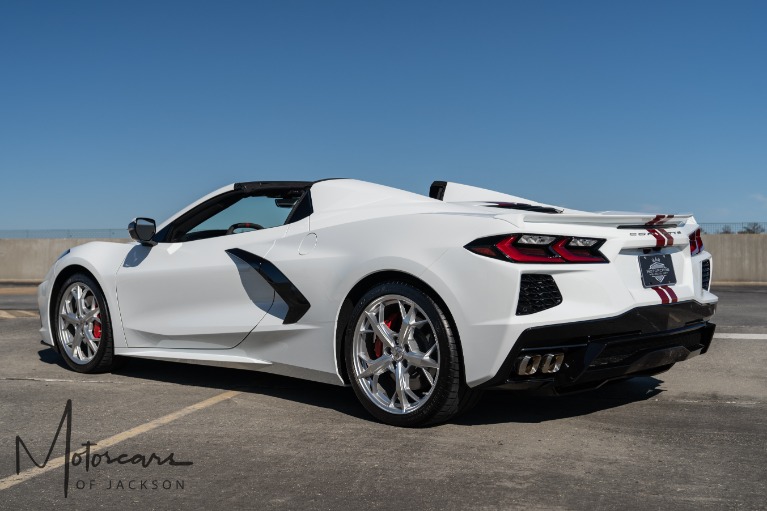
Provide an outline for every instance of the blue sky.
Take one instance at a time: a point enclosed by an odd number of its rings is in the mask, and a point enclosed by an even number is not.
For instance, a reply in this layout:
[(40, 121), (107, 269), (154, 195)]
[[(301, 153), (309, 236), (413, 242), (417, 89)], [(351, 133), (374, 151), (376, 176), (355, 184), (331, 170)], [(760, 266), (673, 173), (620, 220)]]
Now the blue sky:
[(208, 191), (233, 181), (354, 177), (425, 193), (433, 179), (458, 181), (579, 209), (695, 213), (700, 222), (767, 220), (767, 3), (744, 1), (572, 1), (381, 2), (363, 1), (66, 1), (6, 0), (0, 3), (0, 228), (123, 228), (133, 216), (165, 217)]

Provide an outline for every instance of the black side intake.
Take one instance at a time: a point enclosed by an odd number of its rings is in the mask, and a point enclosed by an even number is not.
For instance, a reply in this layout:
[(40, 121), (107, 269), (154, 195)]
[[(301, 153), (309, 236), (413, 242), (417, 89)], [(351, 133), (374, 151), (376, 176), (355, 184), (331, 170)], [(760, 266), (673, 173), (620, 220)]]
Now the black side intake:
[(710, 261), (708, 259), (702, 262), (702, 287), (706, 290), (710, 290), (711, 268)]
[(527, 315), (542, 311), (556, 306), (562, 303), (562, 296), (552, 276), (544, 274), (522, 274), (521, 279), (519, 297), (516, 315)]

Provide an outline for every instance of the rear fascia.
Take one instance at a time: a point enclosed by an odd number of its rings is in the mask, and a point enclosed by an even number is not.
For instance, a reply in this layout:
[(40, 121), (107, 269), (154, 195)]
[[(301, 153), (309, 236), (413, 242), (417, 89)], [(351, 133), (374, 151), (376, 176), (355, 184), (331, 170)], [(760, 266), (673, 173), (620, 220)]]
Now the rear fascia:
[[(681, 347), (685, 347), (691, 354), (705, 353), (711, 341), (715, 326), (708, 321), (715, 314), (716, 304), (703, 304), (693, 301), (672, 304), (639, 307), (614, 317), (602, 319), (528, 328), (521, 334), (496, 375), (482, 385), (483, 388), (504, 385), (510, 388), (528, 388), (530, 384), (551, 385), (561, 391), (589, 381), (602, 382), (611, 379), (665, 366), (664, 359), (660, 357), (656, 366), (645, 360), (643, 364), (637, 364), (642, 358), (654, 352)], [(562, 371), (555, 376), (537, 377), (520, 377), (515, 374), (515, 361), (524, 353), (537, 353), (547, 351), (565, 352), (565, 360)], [(605, 350), (609, 350), (618, 345), (627, 350), (635, 349), (635, 355), (627, 358), (626, 363), (588, 371), (589, 365)], [(675, 361), (687, 359), (688, 355)]]
[[(637, 256), (647, 253), (669, 254), (674, 264), (678, 282), (673, 288), (678, 302), (695, 301), (704, 305), (717, 303), (717, 297), (701, 287), (700, 266), (702, 261), (711, 257), (706, 251), (691, 258), (687, 230), (693, 230), (697, 225), (681, 226), (673, 236), (673, 245), (657, 248), (653, 236), (637, 236), (635, 230), (618, 229), (614, 226), (543, 223), (513, 225), (507, 219), (496, 219), (492, 226), (494, 232), (473, 232), (472, 238), (530, 232), (551, 235), (606, 239), (600, 250), (610, 262), (606, 264), (521, 264), (474, 254), (462, 247), (448, 249), (421, 277), (439, 293), (454, 315), (463, 346), (466, 380), (469, 386), (476, 387), (496, 376), (506, 358), (523, 332), (530, 328), (612, 318), (637, 308), (662, 304), (659, 296), (653, 289), (643, 288)], [(521, 274), (551, 274), (563, 297), (562, 303), (547, 310), (524, 316), (516, 315)]]

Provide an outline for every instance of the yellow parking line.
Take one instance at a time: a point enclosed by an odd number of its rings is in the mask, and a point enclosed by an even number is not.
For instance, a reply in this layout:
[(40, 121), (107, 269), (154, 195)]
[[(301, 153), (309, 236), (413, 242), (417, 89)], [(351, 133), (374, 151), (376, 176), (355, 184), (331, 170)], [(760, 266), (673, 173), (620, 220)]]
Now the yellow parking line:
[[(169, 423), (196, 411), (203, 409), (232, 398), (241, 393), (240, 391), (227, 391), (159, 418), (97, 442), (98, 450), (101, 451), (121, 442)], [(66, 462), (65, 455), (51, 460), (44, 468), (32, 468), (0, 480), (0, 490), (4, 490), (37, 476), (63, 466)], [(85, 451), (80, 452), (82, 456)]]
[(28, 318), (35, 318), (39, 317), (39, 313), (35, 311), (21, 310), (0, 310), (0, 319), (5, 319)]

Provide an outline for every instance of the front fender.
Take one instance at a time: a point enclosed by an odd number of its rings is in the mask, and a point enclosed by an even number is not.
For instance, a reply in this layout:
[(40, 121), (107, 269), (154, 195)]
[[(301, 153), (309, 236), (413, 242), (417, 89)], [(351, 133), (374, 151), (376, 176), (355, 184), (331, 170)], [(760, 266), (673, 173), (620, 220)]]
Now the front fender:
[(106, 299), (111, 316), (114, 342), (115, 348), (127, 347), (123, 330), (116, 290), (116, 273), (128, 254), (137, 244), (133, 243), (107, 242), (90, 242), (71, 249), (55, 263), (38, 289), (38, 303), (42, 325), (41, 334), (45, 343), (53, 345), (54, 337), (50, 320), (51, 305), (56, 298), (61, 282), (74, 272), (85, 270), (90, 273), (101, 287)]

